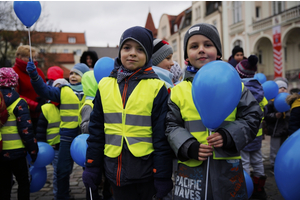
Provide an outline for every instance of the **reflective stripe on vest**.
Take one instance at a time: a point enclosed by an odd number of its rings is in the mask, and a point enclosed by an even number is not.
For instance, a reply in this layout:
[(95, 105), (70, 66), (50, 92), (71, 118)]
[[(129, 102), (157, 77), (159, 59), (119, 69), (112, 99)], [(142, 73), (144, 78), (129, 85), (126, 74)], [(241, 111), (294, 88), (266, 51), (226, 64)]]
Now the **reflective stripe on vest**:
[(59, 133), (60, 129), (60, 122), (61, 122), (60, 118), (60, 114), (58, 109), (55, 105), (51, 103), (47, 103), (42, 106), (41, 109), (48, 123), (47, 130), (47, 143), (50, 145), (54, 145), (59, 143), (60, 141), (60, 137)]
[(112, 158), (119, 156), (122, 150), (123, 141), (125, 141), (130, 151), (135, 157), (139, 157), (147, 155), (154, 151), (152, 141), (152, 124), (151, 117), (153, 102), (159, 91), (164, 86), (164, 82), (157, 79), (153, 79), (141, 80), (132, 92), (127, 101), (126, 106), (124, 109), (122, 99), (116, 78), (106, 77), (101, 80), (98, 86), (100, 92), (102, 105), (104, 114), (105, 147), (104, 154), (109, 157)]
[(85, 95), (80, 102), (78, 98), (72, 89), (68, 86), (63, 86), (61, 89), (61, 96), (60, 115), (61, 119), (60, 128), (66, 128), (73, 129), (78, 127), (80, 123), (79, 116), (79, 109), (84, 101), (85, 97)]
[[(202, 144), (208, 144), (206, 138), (208, 137), (209, 133), (208, 129), (204, 125), (198, 112), (193, 102), (192, 93), (191, 94), (192, 83), (189, 81), (184, 81), (172, 88), (171, 96), (170, 97), (172, 101), (179, 107), (182, 117), (185, 123), (185, 127), (195, 138), (199, 142)], [(237, 156), (227, 157), (222, 151), (218, 151), (215, 149), (213, 153), (213, 159), (221, 159), (225, 160), (232, 159), (239, 159), (241, 158), (239, 154)], [(221, 127), (235, 120), (236, 113), (237, 109), (235, 108), (233, 112), (229, 115), (221, 125)], [(183, 163), (188, 166), (193, 167), (199, 166), (203, 162), (193, 159), (184, 162), (178, 161), (179, 163)], [(244, 84), (242, 84), (242, 91), (244, 87)]]
[[(262, 111), (263, 112), (264, 112), (264, 108), (268, 103), (267, 99), (264, 97), (263, 99), (259, 104)], [(259, 130), (256, 137), (261, 136), (263, 133), (262, 128), (262, 124), (261, 122), (259, 129)], [(261, 121), (262, 122), (264, 118), (264, 116)]]
[(7, 109), (9, 116), (7, 121), (3, 126), (0, 131), (2, 135), (3, 146), (3, 150), (9, 150), (16, 149), (25, 148), (25, 147), (18, 132), (16, 117), (13, 112), (14, 109), (17, 105), (20, 102), (21, 98), (19, 98), (11, 104)]

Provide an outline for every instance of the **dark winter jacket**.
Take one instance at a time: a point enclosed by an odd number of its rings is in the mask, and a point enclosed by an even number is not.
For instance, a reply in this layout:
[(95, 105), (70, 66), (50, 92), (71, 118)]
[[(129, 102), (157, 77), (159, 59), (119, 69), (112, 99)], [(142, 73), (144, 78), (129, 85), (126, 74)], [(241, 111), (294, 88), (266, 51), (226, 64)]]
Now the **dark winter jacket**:
[(293, 133), (300, 129), (300, 93), (296, 94), (295, 94), (288, 96), (286, 100), (289, 105), (291, 106), (289, 122), (288, 133), (288, 135), (294, 134)]
[[(263, 99), (264, 97), (264, 92), (262, 87), (260, 83), (255, 79), (250, 79), (244, 78), (246, 79), (240, 79), (243, 81), (245, 85), (250, 91), (253, 95), (259, 104)], [(258, 136), (251, 142), (245, 146), (243, 150), (246, 151), (250, 152), (252, 151), (256, 151), (260, 149), (261, 149), (262, 141), (262, 136)]]
[[(258, 103), (248, 89), (244, 87), (239, 103), (237, 106), (236, 120), (231, 122), (224, 126), (221, 125), (216, 131), (222, 135), (224, 143), (220, 150), (231, 156), (237, 156), (244, 146), (250, 142), (256, 137), (263, 114)], [(210, 159), (209, 176), (208, 199), (213, 199), (217, 200), (226, 199), (247, 199), (246, 186), (243, 177), (237, 178), (243, 173), (242, 164), (240, 159), (222, 160)], [(180, 109), (170, 98), (168, 102), (169, 109), (166, 120), (167, 127), (166, 132), (169, 143), (180, 161), (185, 161), (193, 159), (188, 152), (192, 144), (197, 140), (185, 127), (185, 123), (182, 118)], [(202, 164), (196, 167), (189, 167), (185, 165), (179, 164), (179, 171), (178, 176), (185, 177), (189, 179), (200, 179), (202, 188), (205, 183), (205, 174), (207, 163), (205, 160)], [(196, 73), (185, 71), (185, 81), (192, 81)], [(178, 186), (177, 181), (175, 184), (175, 196), (180, 188), (180, 183)], [(241, 189), (236, 190), (235, 185), (238, 184)], [(180, 83), (174, 87), (174, 89), (182, 84)], [(204, 192), (202, 192), (203, 197)]]
[[(39, 78), (35, 81), (31, 80), (32, 85), (37, 94), (38, 94), (41, 96), (54, 102), (60, 103), (61, 101), (61, 88), (64, 87), (69, 87), (69, 86), (53, 87), (49, 86), (43, 82), (44, 81), (40, 78)], [(80, 132), (80, 130), (79, 125), (78, 127), (73, 129), (65, 128), (60, 128), (60, 132), (61, 140), (62, 142), (62, 140), (71, 142)], [(79, 99), (80, 101), (82, 97), (82, 92), (79, 93), (74, 90), (73, 90)]]
[[(235, 68), (238, 63), (234, 58), (232, 55), (231, 55), (228, 60), (229, 65), (230, 64)], [(248, 58), (244, 56), (243, 59), (247, 59)]]
[(270, 100), (269, 100), (269, 101), (266, 107), (267, 107), (267, 112), (264, 119), (265, 119), (266, 122), (268, 135), (272, 136), (273, 137), (279, 137), (286, 138), (288, 135), (288, 123), (290, 115), (290, 111), (286, 112), (282, 113), (282, 114), (281, 118), (277, 119), (275, 114), (279, 112), (275, 109), (274, 103), (274, 99)]
[[(154, 152), (149, 155), (138, 158), (133, 156), (125, 142), (124, 141), (121, 156), (114, 158), (105, 157), (103, 153), (105, 143), (104, 122), (104, 116), (99, 89), (97, 92), (94, 102), (94, 107), (90, 117), (89, 130), (90, 135), (88, 139), (87, 159), (92, 159), (94, 163), (86, 163), (86, 166), (91, 167), (100, 167), (104, 165), (107, 178), (116, 184), (118, 160), (121, 159), (121, 165), (120, 186), (140, 182), (144, 182), (149, 181), (154, 178), (158, 178), (167, 179), (171, 177), (172, 169), (172, 152), (165, 135), (165, 127), (164, 123), (167, 110), (167, 101), (168, 93), (166, 87), (162, 87), (154, 100), (151, 119), (152, 119), (152, 133)], [(140, 81), (144, 79), (158, 79), (158, 77), (148, 65), (142, 68), (129, 79), (128, 78), (124, 79), (119, 83), (119, 87), (121, 96), (124, 96), (123, 92), (125, 84), (125, 81), (128, 81), (128, 86), (125, 101), (125, 105), (132, 92)], [(110, 76), (110, 77), (117, 78), (117, 70), (120, 66), (120, 61), (117, 57), (115, 60), (115, 68)], [(158, 171), (153, 175), (153, 167)]]
[[(37, 152), (38, 152), (38, 148), (36, 140), (34, 137), (32, 125), (30, 116), (28, 106), (25, 100), (21, 99), (20, 101), (14, 109), (13, 112), (16, 117), (17, 121), (17, 124), (18, 132), (26, 148), (22, 148), (10, 150), (2, 150), (1, 154), (1, 158), (4, 160), (14, 160), (26, 156), (28, 151), (31, 156), (36, 158)], [(19, 95), (14, 89), (10, 88), (0, 88), (4, 98), (6, 106), (8, 107), (20, 97)]]

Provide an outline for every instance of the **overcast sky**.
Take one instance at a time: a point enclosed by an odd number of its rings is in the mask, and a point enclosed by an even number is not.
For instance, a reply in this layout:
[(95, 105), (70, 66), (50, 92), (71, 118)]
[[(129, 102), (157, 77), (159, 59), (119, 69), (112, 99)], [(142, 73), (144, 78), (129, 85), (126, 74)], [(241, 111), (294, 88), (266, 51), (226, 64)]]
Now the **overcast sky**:
[(47, 21), (52, 29), (52, 31), (75, 32), (85, 32), (86, 40), (88, 46), (107, 46), (108, 43), (111, 48), (119, 44), (118, 43), (121, 35), (127, 28), (134, 26), (145, 26), (146, 21), (149, 10), (151, 12), (155, 26), (158, 28), (160, 17), (165, 13), (171, 15), (177, 15), (192, 5), (191, 1), (41, 1), (42, 9), (42, 14), (48, 14)]

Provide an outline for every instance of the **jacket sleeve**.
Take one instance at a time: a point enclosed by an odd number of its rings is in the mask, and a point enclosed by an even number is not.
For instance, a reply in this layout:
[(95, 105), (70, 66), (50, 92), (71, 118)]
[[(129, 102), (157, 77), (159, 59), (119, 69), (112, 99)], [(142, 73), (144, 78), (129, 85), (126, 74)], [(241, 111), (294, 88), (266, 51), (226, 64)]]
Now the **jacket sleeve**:
[(48, 86), (43, 80), (40, 76), (36, 81), (31, 80), (31, 83), (35, 91), (38, 95), (42, 97), (58, 103), (60, 103), (60, 88)]
[(152, 122), (152, 138), (154, 150), (153, 155), (153, 159), (154, 171), (154, 178), (167, 179), (171, 178), (172, 174), (172, 160), (173, 156), (171, 148), (167, 140), (165, 133), (165, 120), (168, 109), (167, 105), (168, 93), (166, 87), (162, 86), (158, 94), (154, 100), (153, 105), (151, 118)]
[(13, 111), (17, 119), (17, 124), (18, 132), (29, 154), (33, 154), (38, 152), (38, 148), (36, 140), (34, 137), (33, 129), (29, 111), (27, 103), (22, 99), (20, 101), (14, 109), (14, 111)]
[(48, 122), (43, 113), (42, 111), (41, 113), (38, 120), (36, 132), (36, 137), (37, 141), (42, 142), (47, 142), (47, 130)]
[(99, 90), (98, 90), (95, 97), (93, 111), (91, 112), (89, 126), (89, 136), (87, 140), (88, 148), (87, 147), (86, 160), (86, 166), (89, 167), (98, 167), (102, 168), (103, 166), (104, 150), (105, 141), (104, 126), (104, 115)]
[(242, 93), (241, 98), (237, 106), (236, 120), (231, 122), (228, 124), (219, 128), (224, 131), (230, 135), (236, 149), (232, 151), (238, 152), (243, 149), (245, 145), (254, 140), (258, 132), (262, 117), (263, 117), (263, 113), (260, 108), (259, 104), (248, 89), (245, 86)]
[(300, 107), (296, 107), (292, 109), (290, 113), (289, 124), (288, 132), (289, 134), (290, 135), (297, 131), (299, 128), (300, 130)]
[(90, 115), (92, 111), (92, 110), (91, 106), (87, 105), (85, 105), (82, 109), (80, 115), (81, 113), (82, 121), (80, 125), (81, 131), (83, 133), (89, 133), (88, 126), (89, 128)]

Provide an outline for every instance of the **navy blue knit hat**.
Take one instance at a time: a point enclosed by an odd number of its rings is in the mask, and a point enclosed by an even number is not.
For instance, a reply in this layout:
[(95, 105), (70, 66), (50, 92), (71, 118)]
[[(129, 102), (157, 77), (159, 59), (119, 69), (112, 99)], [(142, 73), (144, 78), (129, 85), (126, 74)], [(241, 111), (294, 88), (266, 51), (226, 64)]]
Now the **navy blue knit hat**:
[(146, 64), (151, 60), (153, 48), (153, 36), (151, 31), (143, 27), (137, 26), (125, 30), (120, 39), (119, 48), (119, 52), (118, 57), (120, 60), (120, 52), (125, 41), (130, 39), (133, 40), (141, 45), (145, 52), (146, 56)]

